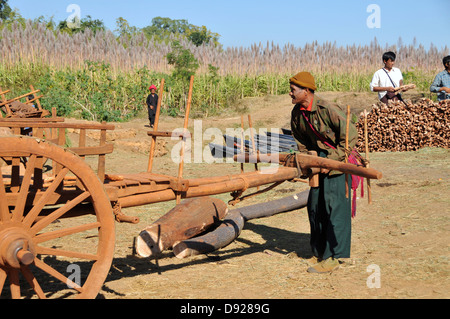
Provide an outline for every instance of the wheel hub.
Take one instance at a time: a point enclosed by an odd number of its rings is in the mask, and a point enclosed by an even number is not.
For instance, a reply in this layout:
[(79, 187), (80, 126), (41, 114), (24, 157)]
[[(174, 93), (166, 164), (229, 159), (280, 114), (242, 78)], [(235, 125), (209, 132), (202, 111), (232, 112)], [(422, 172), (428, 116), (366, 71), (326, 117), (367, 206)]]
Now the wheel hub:
[(11, 227), (0, 232), (0, 265), (7, 266), (18, 269), (23, 265), (27, 265), (31, 264), (34, 260), (36, 253), (35, 247), (30, 235), (26, 231), (19, 227)]

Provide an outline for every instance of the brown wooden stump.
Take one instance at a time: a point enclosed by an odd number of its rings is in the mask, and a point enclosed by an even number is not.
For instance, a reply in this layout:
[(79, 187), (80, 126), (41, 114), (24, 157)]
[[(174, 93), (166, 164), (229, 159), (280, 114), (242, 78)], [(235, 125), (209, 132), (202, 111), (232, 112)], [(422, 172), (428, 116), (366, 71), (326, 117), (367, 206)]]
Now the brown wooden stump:
[(174, 244), (173, 251), (177, 258), (183, 258), (200, 254), (205, 254), (217, 250), (226, 246), (236, 239), (239, 235), (244, 226), (245, 221), (258, 218), (267, 217), (280, 213), (302, 208), (307, 205), (309, 190), (276, 200), (244, 207), (230, 211), (226, 216), (224, 220), (219, 227), (212, 231), (200, 236), (186, 240), (180, 241)]
[(228, 211), (227, 204), (218, 199), (210, 197), (199, 197), (185, 200), (171, 210), (151, 225), (144, 229), (137, 238), (136, 243), (136, 251), (139, 256), (144, 257), (150, 257), (159, 255), (164, 250), (172, 247), (175, 242), (191, 238), (203, 232), (211, 226), (220, 222), (225, 216)]

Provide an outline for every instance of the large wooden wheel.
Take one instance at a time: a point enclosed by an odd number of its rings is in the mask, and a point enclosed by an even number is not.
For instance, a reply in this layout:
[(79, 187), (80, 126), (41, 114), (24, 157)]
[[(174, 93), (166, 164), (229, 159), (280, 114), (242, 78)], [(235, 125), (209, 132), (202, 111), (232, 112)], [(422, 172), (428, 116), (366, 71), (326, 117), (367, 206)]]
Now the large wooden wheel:
[(3, 166), (0, 176), (0, 298), (6, 298), (73, 298), (95, 298), (100, 290), (110, 269), (114, 251), (114, 221), (111, 204), (99, 179), (89, 166), (77, 155), (51, 143), (27, 137), (0, 137), (0, 162)]

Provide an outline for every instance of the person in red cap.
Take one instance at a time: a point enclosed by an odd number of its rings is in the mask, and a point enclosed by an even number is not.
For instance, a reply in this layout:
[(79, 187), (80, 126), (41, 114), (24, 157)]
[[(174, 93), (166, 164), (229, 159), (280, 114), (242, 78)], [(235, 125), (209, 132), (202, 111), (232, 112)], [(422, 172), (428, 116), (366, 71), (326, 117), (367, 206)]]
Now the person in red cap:
[(148, 107), (148, 116), (151, 129), (152, 127), (153, 129), (154, 124), (157, 107), (158, 101), (158, 96), (156, 93), (156, 89), (157, 89), (155, 85), (151, 85), (149, 88), (150, 92), (151, 92), (148, 96), (146, 100), (146, 103)]

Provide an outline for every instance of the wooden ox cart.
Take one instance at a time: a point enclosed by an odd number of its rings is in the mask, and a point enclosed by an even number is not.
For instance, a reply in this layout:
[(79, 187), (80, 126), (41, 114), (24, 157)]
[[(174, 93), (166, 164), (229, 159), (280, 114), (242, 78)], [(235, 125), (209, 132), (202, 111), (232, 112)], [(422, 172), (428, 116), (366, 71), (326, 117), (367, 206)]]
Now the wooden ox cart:
[[(230, 192), (242, 192), (248, 188), (297, 179), (300, 170), (294, 165), (287, 167), (281, 166), (271, 174), (263, 174), (257, 171), (233, 175), (206, 178), (186, 179), (182, 177), (182, 160), (178, 176), (167, 176), (152, 172), (154, 142), (150, 152), (149, 167), (147, 172), (136, 174), (109, 175), (105, 173), (105, 156), (113, 151), (113, 147), (106, 142), (106, 132), (115, 128), (108, 124), (72, 124), (61, 122), (35, 121), (26, 120), (22, 121), (0, 121), (0, 126), (9, 128), (17, 133), (24, 125), (33, 129), (33, 137), (15, 135), (0, 137), (0, 164), (2, 164), (0, 178), (0, 297), (22, 298), (36, 296), (40, 298), (73, 296), (81, 298), (95, 298), (100, 290), (110, 269), (114, 253), (115, 237), (115, 221), (137, 222), (136, 218), (124, 215), (119, 208), (147, 204), (184, 198), (191, 198)], [(65, 147), (65, 131), (69, 128), (78, 130), (80, 134), (77, 146)], [(351, 172), (372, 178), (380, 178), (381, 174), (377, 171), (348, 164)], [(89, 129), (101, 132), (98, 145), (87, 145), (86, 133)], [(84, 160), (84, 156), (98, 156), (98, 165), (96, 172)], [(157, 132), (157, 120), (154, 131), (149, 133), (154, 141), (157, 136), (167, 136), (166, 132)], [(311, 167), (333, 164), (313, 163)], [(185, 128), (189, 112), (187, 106)]]
[(35, 89), (32, 84), (30, 86), (30, 92), (10, 99), (6, 99), (6, 94), (11, 92), (8, 90), (3, 91), (0, 86), (0, 118), (3, 118), (2, 109), (5, 114), (5, 118), (43, 118), (47, 116), (50, 112), (42, 107), (40, 100), (43, 96), (43, 94), (36, 96), (40, 91), (39, 89)]

